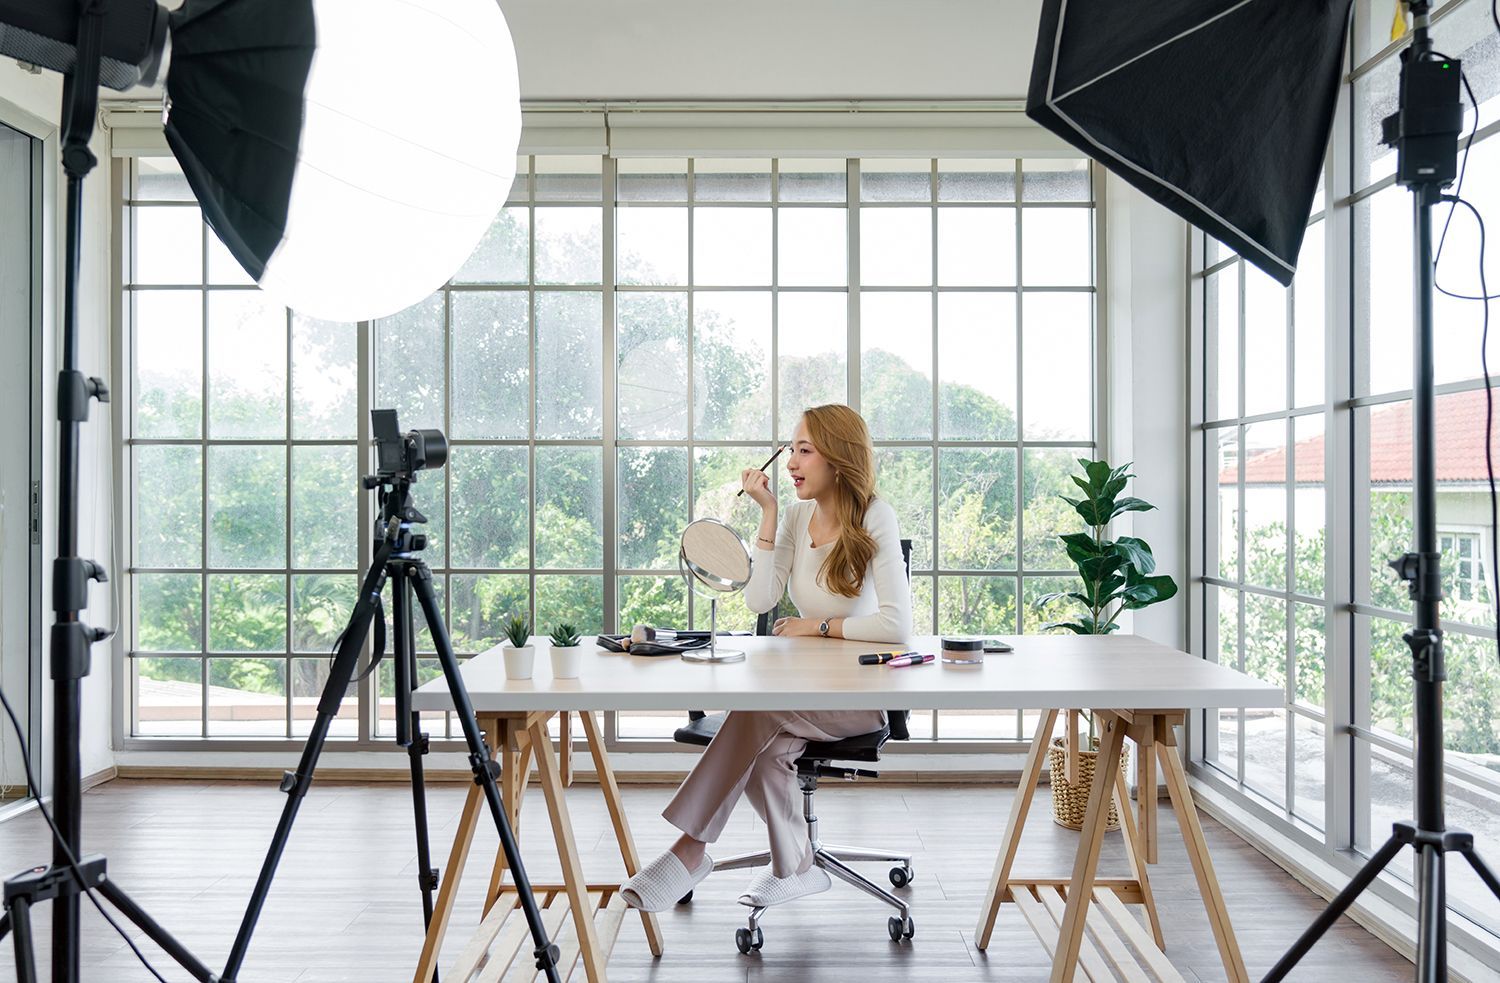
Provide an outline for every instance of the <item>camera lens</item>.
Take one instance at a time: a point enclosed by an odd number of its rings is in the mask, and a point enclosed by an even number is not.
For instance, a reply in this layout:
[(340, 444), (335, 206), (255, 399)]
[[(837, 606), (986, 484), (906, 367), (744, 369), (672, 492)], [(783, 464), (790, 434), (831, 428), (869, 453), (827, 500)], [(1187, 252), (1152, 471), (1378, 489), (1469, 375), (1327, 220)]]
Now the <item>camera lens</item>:
[(442, 431), (437, 429), (419, 429), (411, 431), (410, 435), (413, 443), (414, 468), (437, 469), (445, 465), (448, 455), (448, 443)]

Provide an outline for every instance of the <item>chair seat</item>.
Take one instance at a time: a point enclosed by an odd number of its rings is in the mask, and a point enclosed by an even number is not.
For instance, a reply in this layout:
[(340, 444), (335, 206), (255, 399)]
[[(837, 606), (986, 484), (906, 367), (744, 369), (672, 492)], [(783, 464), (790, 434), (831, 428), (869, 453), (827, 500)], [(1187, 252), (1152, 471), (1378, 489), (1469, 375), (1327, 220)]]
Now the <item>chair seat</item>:
[[(798, 762), (809, 762), (843, 760), (873, 762), (879, 760), (880, 749), (892, 734), (888, 724), (875, 731), (829, 742), (809, 742)], [(690, 722), (674, 731), (674, 742), (702, 746), (708, 745), (717, 733), (726, 715), (722, 714), (707, 714)]]

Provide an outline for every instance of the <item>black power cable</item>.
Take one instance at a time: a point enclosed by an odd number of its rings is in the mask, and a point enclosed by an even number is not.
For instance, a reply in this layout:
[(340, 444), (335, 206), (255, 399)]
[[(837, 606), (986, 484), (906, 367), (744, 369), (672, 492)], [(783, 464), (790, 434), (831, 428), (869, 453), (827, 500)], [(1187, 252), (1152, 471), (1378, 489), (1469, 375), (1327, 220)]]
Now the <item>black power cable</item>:
[(111, 916), (100, 902), (92, 888), (87, 885), (76, 858), (71, 851), (44, 802), (32, 771), (29, 750), (24, 732), (15, 713), (4, 692), (0, 689), (0, 702), (20, 743), (21, 758), (29, 791), (37, 803), (37, 808), (50, 830), (56, 844), (61, 850), (75, 879), (99, 913), (120, 936), (150, 974), (160, 983), (167, 983), (164, 977), (156, 970), (129, 935)]

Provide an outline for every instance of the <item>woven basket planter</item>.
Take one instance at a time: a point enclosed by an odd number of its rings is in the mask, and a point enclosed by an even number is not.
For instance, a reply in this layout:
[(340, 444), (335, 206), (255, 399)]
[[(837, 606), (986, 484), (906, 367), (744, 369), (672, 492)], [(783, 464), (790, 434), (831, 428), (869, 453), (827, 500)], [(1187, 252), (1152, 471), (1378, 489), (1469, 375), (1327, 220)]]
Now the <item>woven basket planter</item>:
[[(1078, 750), (1078, 783), (1069, 783), (1066, 778), (1066, 749), (1062, 737), (1053, 739), (1048, 749), (1053, 818), (1056, 823), (1069, 829), (1082, 830), (1098, 755), (1098, 738), (1092, 739), (1089, 750)], [(1120, 818), (1113, 794), (1111, 794), (1106, 829), (1112, 831), (1120, 829)], [(1123, 774), (1126, 770), (1129, 756), (1128, 747), (1122, 747), (1118, 767)]]

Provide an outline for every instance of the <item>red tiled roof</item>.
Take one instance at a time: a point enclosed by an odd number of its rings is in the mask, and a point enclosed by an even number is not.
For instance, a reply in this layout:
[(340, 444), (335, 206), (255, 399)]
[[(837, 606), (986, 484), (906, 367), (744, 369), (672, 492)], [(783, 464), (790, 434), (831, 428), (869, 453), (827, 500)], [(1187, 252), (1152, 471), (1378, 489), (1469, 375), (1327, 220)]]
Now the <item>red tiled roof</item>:
[[(1437, 399), (1437, 481), (1449, 483), (1483, 482), (1487, 480), (1484, 452), (1485, 396), (1483, 389), (1443, 395)], [(1411, 483), (1411, 403), (1405, 401), (1371, 410), (1369, 417), (1371, 458), (1369, 479), (1373, 484)], [(1294, 475), (1297, 484), (1323, 484), (1325, 439), (1321, 434), (1294, 444)], [(1246, 484), (1283, 483), (1286, 479), (1286, 448), (1275, 448), (1249, 454), (1244, 466)], [(1500, 394), (1497, 394), (1492, 455), (1500, 472)], [(1234, 484), (1237, 479), (1236, 469), (1229, 467), (1220, 471), (1220, 484)]]

